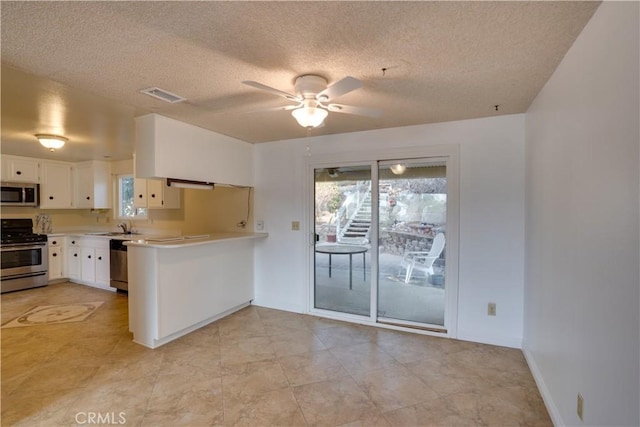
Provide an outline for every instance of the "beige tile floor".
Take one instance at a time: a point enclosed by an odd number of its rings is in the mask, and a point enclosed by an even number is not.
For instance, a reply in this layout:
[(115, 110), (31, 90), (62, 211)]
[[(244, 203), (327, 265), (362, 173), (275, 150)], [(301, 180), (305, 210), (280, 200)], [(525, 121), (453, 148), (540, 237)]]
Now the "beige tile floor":
[(545, 426), (552, 425), (521, 352), (517, 350), (373, 328), (256, 307), (247, 308), (153, 351), (133, 343), (127, 325), (127, 297), (75, 284), (66, 283), (2, 296), (2, 324), (37, 305), (95, 301), (106, 303), (84, 322), (2, 329), (2, 425), (47, 426), (87, 425), (90, 412), (102, 416), (104, 421), (134, 426), (212, 426), (216, 425), (273, 426), (367, 426), (522, 425)]

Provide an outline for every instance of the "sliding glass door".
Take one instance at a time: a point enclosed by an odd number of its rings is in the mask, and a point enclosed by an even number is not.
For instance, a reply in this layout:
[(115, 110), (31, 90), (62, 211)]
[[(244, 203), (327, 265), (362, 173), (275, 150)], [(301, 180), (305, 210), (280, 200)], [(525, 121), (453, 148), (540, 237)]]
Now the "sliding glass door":
[(328, 311), (358, 317), (363, 320), (447, 333), (455, 321), (457, 290), (457, 221), (452, 225), (449, 218), (457, 218), (457, 196), (452, 198), (450, 192), (457, 191), (457, 157), (454, 163), (454, 173), (450, 170), (451, 158), (446, 156), (373, 161), (367, 163), (313, 166), (313, 211), (314, 231), (312, 259), (312, 311)]
[(372, 221), (371, 186), (371, 165), (357, 165), (353, 166), (314, 168), (314, 220), (315, 226), (314, 259), (314, 308), (358, 315), (369, 316), (371, 309), (371, 278), (370, 245)]
[(447, 221), (447, 193), (446, 162), (436, 160), (396, 160), (387, 162), (379, 162), (378, 185), (379, 198), (378, 293), (378, 321), (412, 326), (417, 325), (438, 329), (444, 327), (446, 302), (445, 295), (445, 280)]

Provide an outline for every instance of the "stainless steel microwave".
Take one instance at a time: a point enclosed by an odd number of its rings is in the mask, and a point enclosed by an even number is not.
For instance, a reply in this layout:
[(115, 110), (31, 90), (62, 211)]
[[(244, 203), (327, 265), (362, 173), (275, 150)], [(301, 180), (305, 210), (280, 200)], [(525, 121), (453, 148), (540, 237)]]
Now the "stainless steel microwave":
[(5, 206), (15, 206), (36, 207), (39, 203), (39, 184), (19, 183), (9, 183), (1, 182), (1, 196), (0, 205)]

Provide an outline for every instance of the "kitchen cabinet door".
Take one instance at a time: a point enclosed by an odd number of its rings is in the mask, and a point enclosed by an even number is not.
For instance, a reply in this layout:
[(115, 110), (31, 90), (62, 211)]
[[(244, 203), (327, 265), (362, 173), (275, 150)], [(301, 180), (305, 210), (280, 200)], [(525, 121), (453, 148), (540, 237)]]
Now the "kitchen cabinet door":
[(107, 162), (92, 161), (80, 163), (75, 165), (74, 181), (75, 185), (75, 208), (107, 209), (111, 208), (111, 200), (109, 196), (110, 178), (109, 166)]
[(49, 277), (49, 281), (56, 280), (64, 278), (64, 272), (63, 265), (64, 261), (63, 256), (63, 251), (61, 247), (57, 246), (49, 247), (48, 250), (49, 263), (48, 267)]
[(10, 158), (7, 159), (6, 180), (12, 182), (35, 183), (39, 183), (39, 163), (36, 159), (24, 158)]
[(95, 249), (95, 280), (96, 284), (105, 286), (109, 286), (110, 282), (110, 268), (109, 249)]
[(0, 180), (3, 182), (9, 181), (10, 173), (9, 159), (5, 156), (0, 156)]
[(41, 186), (40, 209), (67, 209), (73, 207), (72, 176), (72, 168), (70, 164), (59, 162), (44, 162), (41, 164), (42, 178)]
[(142, 179), (134, 178), (134, 207), (139, 208), (147, 208), (147, 179)]
[(166, 186), (165, 180), (151, 179), (147, 179), (147, 194), (148, 200), (147, 204), (149, 209), (171, 209), (180, 207), (180, 189)]
[(76, 280), (80, 280), (81, 276), (81, 251), (79, 246), (69, 246), (66, 251), (67, 257), (66, 255), (67, 274), (69, 279)]
[(62, 279), (67, 277), (67, 267), (66, 265), (65, 236), (50, 236), (47, 243), (48, 247), (49, 273), (49, 280), (52, 281)]
[(91, 248), (81, 248), (81, 254), (82, 258), (81, 265), (81, 281), (89, 283), (95, 283), (96, 279), (96, 270), (95, 249)]

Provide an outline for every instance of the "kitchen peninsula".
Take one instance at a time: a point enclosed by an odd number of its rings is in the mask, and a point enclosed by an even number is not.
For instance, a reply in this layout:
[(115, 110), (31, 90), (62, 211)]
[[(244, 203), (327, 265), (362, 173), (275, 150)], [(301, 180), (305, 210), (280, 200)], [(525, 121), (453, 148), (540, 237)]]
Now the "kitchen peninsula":
[(135, 342), (150, 348), (156, 348), (201, 327), (249, 305), (254, 296), (253, 283), (253, 271), (254, 247), (260, 239), (267, 237), (267, 233), (218, 233), (200, 238), (156, 241), (152, 240), (133, 240), (126, 243), (128, 247), (129, 307), (129, 327)]

